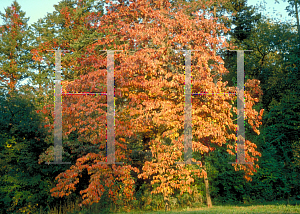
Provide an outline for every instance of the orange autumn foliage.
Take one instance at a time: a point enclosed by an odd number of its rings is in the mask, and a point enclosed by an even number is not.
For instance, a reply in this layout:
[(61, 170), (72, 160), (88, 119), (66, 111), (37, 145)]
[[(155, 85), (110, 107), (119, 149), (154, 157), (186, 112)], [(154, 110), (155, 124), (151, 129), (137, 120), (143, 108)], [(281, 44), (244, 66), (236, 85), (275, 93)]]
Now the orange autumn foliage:
[[(105, 150), (98, 153), (89, 153), (77, 159), (76, 163), (68, 170), (57, 177), (58, 183), (56, 187), (52, 189), (52, 195), (61, 197), (69, 194), (75, 190), (83, 169), (87, 169), (90, 176), (90, 180), (88, 188), (82, 191), (83, 199), (82, 204), (91, 204), (99, 201), (104, 191), (104, 186), (109, 187), (109, 197), (116, 202), (119, 196), (128, 204), (133, 198), (134, 188), (134, 179), (130, 175), (130, 169), (139, 172), (138, 177), (146, 179), (151, 177), (153, 186), (152, 193), (167, 196), (174, 194), (175, 189), (192, 194), (191, 186), (196, 179), (207, 173), (198, 167), (176, 164), (179, 160), (183, 162), (184, 96), (185, 73), (184, 58), (170, 49), (179, 49), (198, 50), (192, 53), (192, 92), (221, 93), (219, 94), (194, 96), (192, 101), (193, 137), (192, 146), (194, 151), (203, 154), (213, 151), (212, 145), (222, 146), (226, 144), (228, 148), (227, 152), (233, 155), (236, 127), (231, 109), (237, 113), (237, 109), (233, 106), (234, 96), (227, 93), (237, 91), (221, 81), (221, 75), (228, 72), (224, 66), (222, 58), (215, 53), (214, 46), (218, 49), (231, 47), (226, 42), (215, 36), (215, 30), (227, 32), (226, 28), (212, 19), (208, 19), (202, 14), (195, 14), (194, 19), (190, 19), (184, 14), (185, 6), (176, 13), (171, 11), (169, 1), (163, 0), (150, 1), (140, 0), (132, 2), (129, 6), (122, 4), (113, 4), (112, 9), (101, 20), (101, 26), (97, 29), (99, 33), (110, 32), (87, 48), (88, 53), (81, 58), (93, 65), (92, 68), (82, 62), (77, 69), (89, 68), (90, 72), (77, 80), (70, 82), (63, 82), (63, 90), (70, 92), (105, 92), (107, 70), (102, 68), (107, 64), (106, 56), (96, 51), (100, 46), (102, 50), (124, 50), (120, 52), (115, 52), (115, 100), (120, 104), (115, 107), (115, 115), (116, 161), (125, 162), (121, 166), (96, 164), (101, 161), (105, 162)], [(91, 143), (104, 150), (106, 141), (106, 97), (101, 95), (95, 96), (80, 96), (63, 97), (63, 131), (66, 137), (73, 132), (79, 133), (79, 140), (84, 148)], [(127, 148), (129, 142), (124, 138), (134, 136), (136, 132), (151, 136), (150, 146), (152, 157), (152, 161), (146, 161), (140, 173), (137, 168), (130, 166), (130, 152)], [(245, 115), (253, 129), (257, 134), (263, 110), (258, 114), (252, 107), (262, 93), (257, 80), (251, 80), (246, 83), (245, 100)], [(246, 161), (255, 162), (260, 154), (256, 149), (256, 145), (246, 140)], [(250, 176), (259, 165), (249, 165), (235, 166), (236, 170), (241, 169), (246, 171), (245, 179), (250, 180)], [(219, 73), (219, 78), (216, 84), (212, 81)], [(172, 143), (166, 143), (168, 137)], [(67, 146), (72, 146), (72, 142), (68, 142)], [(119, 96), (121, 90), (123, 97)]]

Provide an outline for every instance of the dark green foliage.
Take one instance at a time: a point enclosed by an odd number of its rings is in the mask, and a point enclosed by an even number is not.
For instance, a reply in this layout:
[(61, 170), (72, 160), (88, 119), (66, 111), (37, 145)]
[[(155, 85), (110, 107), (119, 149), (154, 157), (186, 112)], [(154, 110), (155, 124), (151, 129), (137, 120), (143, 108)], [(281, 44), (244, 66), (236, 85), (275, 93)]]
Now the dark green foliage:
[(49, 146), (47, 140), (48, 134), (47, 130), (43, 126), (42, 118), (36, 113), (34, 105), (23, 96), (16, 94), (12, 94), (5, 98), (1, 95), (0, 100), (0, 148), (1, 164), (0, 171), (1, 175), (0, 180), (1, 185), (0, 194), (0, 205), (3, 209), (3, 213), (14, 213), (19, 210), (23, 210), (26, 212), (34, 210), (38, 207), (46, 208), (54, 201), (49, 194), (49, 190), (53, 185), (53, 179), (63, 167), (61, 166), (50, 166), (43, 164), (38, 164), (39, 155)]
[(261, 19), (261, 14), (257, 14), (253, 6), (248, 6), (246, 0), (234, 0), (236, 1), (231, 1), (231, 3), (228, 8), (229, 9), (236, 14), (232, 17), (232, 23), (235, 27), (234, 28), (230, 34), (234, 39), (240, 42), (246, 39), (250, 36), (252, 32), (251, 32), (254, 28), (256, 23)]
[(283, 164), (281, 168), (282, 169), (282, 173), (286, 187), (282, 187), (282, 191), (287, 192), (291, 192), (290, 188), (293, 186), (298, 186), (299, 168), (295, 166), (295, 158), (293, 151), (294, 149), (292, 145), (299, 144), (300, 115), (300, 107), (299, 90), (284, 95), (279, 104), (274, 101), (272, 107), (270, 111), (266, 116), (266, 127), (265, 131), (266, 135), (266, 142), (272, 146), (276, 147), (276, 152), (274, 155), (277, 161), (279, 161)]
[(211, 196), (213, 199), (214, 203), (242, 202), (247, 194), (247, 183), (243, 177), (244, 173), (243, 171), (235, 171), (234, 168), (229, 162), (235, 162), (235, 157), (226, 153), (226, 148), (220, 148), (211, 153), (210, 156), (206, 157), (208, 176), (210, 183)]

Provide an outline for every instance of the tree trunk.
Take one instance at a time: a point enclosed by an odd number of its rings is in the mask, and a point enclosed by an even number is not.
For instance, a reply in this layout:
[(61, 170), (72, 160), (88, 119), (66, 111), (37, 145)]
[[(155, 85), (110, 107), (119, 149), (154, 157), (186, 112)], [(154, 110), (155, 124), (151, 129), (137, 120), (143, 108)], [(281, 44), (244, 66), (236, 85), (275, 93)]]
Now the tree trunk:
[(170, 211), (170, 208), (169, 197), (164, 196), (165, 207), (165, 211)]
[(206, 173), (204, 175), (204, 179), (206, 192), (207, 204), (209, 208), (213, 206), (212, 205), (209, 189), (209, 183), (207, 175), (206, 167), (204, 163), (203, 166), (203, 167)]

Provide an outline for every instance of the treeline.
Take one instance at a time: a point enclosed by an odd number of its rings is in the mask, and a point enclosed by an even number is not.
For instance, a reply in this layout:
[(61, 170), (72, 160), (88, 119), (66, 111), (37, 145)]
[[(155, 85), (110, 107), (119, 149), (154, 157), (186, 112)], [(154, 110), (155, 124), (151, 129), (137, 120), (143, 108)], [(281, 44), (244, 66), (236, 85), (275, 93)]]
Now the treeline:
[[(300, 185), (299, 181), (300, 153), (299, 129), (300, 125), (299, 73), (300, 55), (300, 32), (298, 11), (299, 1), (290, 0), (288, 10), (291, 16), (296, 18), (296, 24), (283, 22), (262, 16), (256, 7), (248, 6), (246, 0), (200, 1), (175, 1), (159, 0), (110, 3), (104, 14), (105, 0), (64, 0), (55, 5), (55, 11), (29, 26), (27, 16), (16, 1), (1, 14), (2, 19), (0, 43), (0, 156), (0, 201), (1, 213), (47, 213), (75, 201), (74, 210), (87, 210), (96, 205), (103, 212), (129, 210), (154, 210), (164, 208), (178, 208), (226, 203), (246, 203), (282, 200), (300, 199)], [(124, 50), (132, 52), (115, 52), (115, 72), (116, 160), (125, 163), (122, 165), (97, 165), (96, 162), (106, 162), (106, 96), (63, 96), (63, 161), (70, 161), (72, 165), (46, 165), (45, 161), (53, 161), (54, 85), (55, 56), (53, 50), (70, 50), (62, 55), (62, 68), (63, 90), (70, 92), (102, 92), (106, 90), (107, 54), (103, 50)], [(205, 95), (193, 98), (193, 159), (203, 164), (185, 165), (175, 163), (184, 161), (184, 98), (185, 56), (172, 53), (171, 49), (199, 50), (203, 52), (193, 52), (191, 60), (193, 93), (202, 92), (234, 92), (237, 82), (237, 54), (228, 50), (254, 50), (245, 54), (245, 108), (246, 160), (255, 163), (252, 165), (241, 165), (227, 164), (235, 161), (236, 101), (235, 97)], [(222, 38), (228, 38), (227, 44)]]

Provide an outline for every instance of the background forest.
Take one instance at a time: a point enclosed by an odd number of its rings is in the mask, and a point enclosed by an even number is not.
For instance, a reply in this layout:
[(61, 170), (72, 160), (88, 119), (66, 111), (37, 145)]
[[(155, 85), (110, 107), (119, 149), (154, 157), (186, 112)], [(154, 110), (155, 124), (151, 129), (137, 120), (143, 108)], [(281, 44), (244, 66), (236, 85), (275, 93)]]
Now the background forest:
[[(96, 205), (98, 213), (139, 210), (145, 211), (205, 206), (212, 207), (217, 204), (249, 204), (255, 202), (264, 203), (270, 201), (285, 200), (287, 204), (296, 199), (300, 199), (300, 143), (299, 139), (300, 119), (299, 79), (300, 51), (299, 0), (289, 0), (288, 14), (296, 18), (296, 23), (287, 23), (265, 17), (254, 7), (247, 5), (247, 0), (190, 1), (180, 0), (146, 0), (113, 2), (101, 0), (62, 0), (51, 14), (29, 26), (28, 19), (16, 0), (1, 15), (4, 24), (0, 26), (0, 174), (0, 213), (49, 213), (86, 212)], [(116, 165), (97, 164), (106, 161), (106, 97), (90, 95), (62, 95), (63, 141), (63, 161), (72, 164), (50, 165), (44, 163), (53, 160), (53, 146), (55, 53), (47, 50), (69, 50), (61, 56), (63, 92), (106, 92), (107, 52), (102, 50), (124, 50), (114, 53), (115, 91), (115, 124), (116, 162), (124, 162)], [(245, 54), (245, 150), (246, 160), (254, 164), (228, 164), (236, 160), (236, 137), (237, 121), (236, 97), (228, 94), (236, 92), (237, 82), (237, 52), (227, 50), (254, 50)], [(198, 164), (175, 164), (184, 160), (184, 111), (185, 57), (184, 52), (175, 53), (172, 49), (196, 50), (191, 54), (192, 93), (205, 92), (218, 94), (192, 96), (193, 140), (193, 160), (202, 162)], [(110, 3), (104, 14), (104, 2)], [(19, 84), (24, 79), (28, 80), (26, 84)]]

